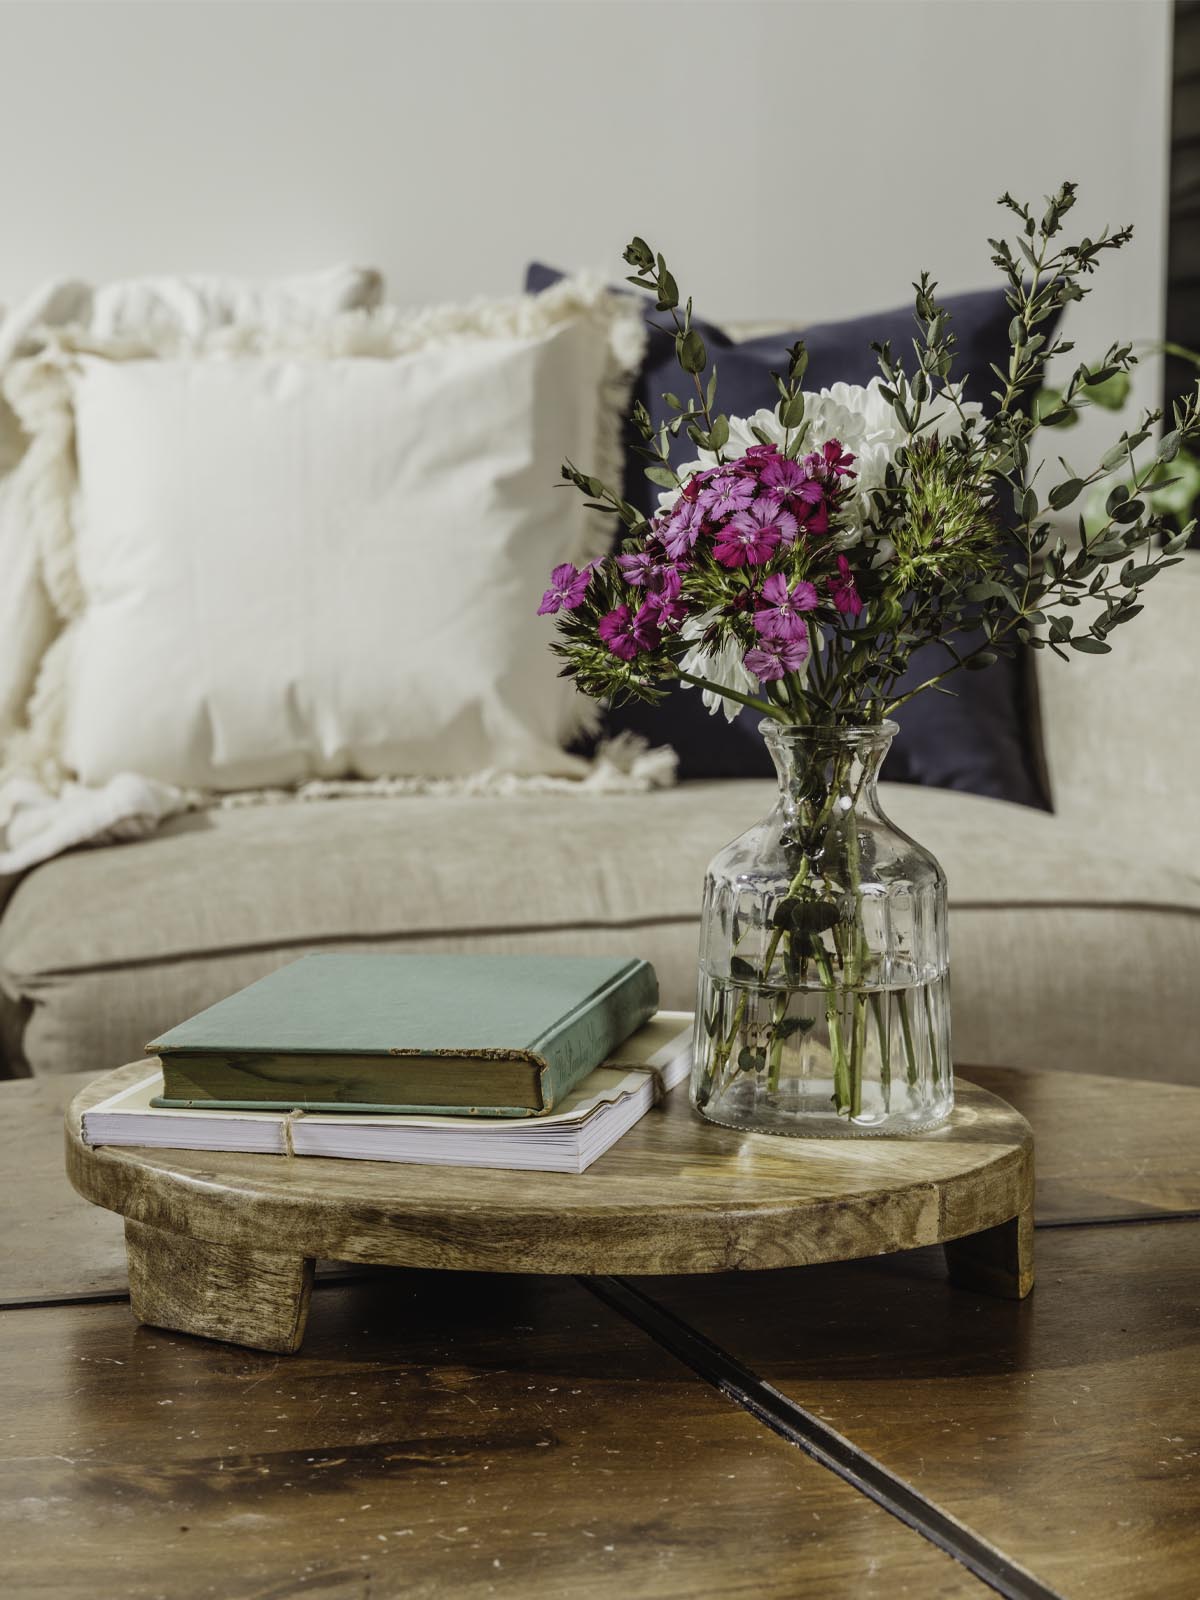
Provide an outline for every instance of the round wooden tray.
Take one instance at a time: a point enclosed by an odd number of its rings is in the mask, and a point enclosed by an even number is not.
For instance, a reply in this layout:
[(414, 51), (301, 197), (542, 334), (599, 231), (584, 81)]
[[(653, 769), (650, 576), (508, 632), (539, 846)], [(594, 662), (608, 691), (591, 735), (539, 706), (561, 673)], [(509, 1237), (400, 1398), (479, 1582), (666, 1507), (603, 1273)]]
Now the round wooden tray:
[(276, 1351), (295, 1351), (302, 1337), (315, 1259), (451, 1270), (637, 1274), (717, 1272), (798, 1266), (944, 1243), (952, 1277), (965, 1285), (1019, 1298), (1032, 1287), (1032, 1134), (1026, 1121), (1003, 1100), (959, 1079), (954, 1116), (939, 1130), (902, 1139), (806, 1140), (746, 1134), (708, 1124), (693, 1113), (681, 1086), (581, 1176), (295, 1157), (85, 1145), (79, 1132), (82, 1112), (145, 1074), (141, 1061), (98, 1078), (77, 1096), (66, 1117), (67, 1167), (71, 1182), (88, 1200), (124, 1215), (133, 1311), (144, 1322)]

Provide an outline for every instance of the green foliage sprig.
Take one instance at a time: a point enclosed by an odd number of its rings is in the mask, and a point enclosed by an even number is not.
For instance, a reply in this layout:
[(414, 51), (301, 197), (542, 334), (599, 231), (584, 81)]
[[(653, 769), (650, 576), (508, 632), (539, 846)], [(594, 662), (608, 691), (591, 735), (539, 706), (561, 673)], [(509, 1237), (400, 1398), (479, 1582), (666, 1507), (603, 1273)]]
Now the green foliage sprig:
[[(875, 344), (882, 398), (894, 413), (899, 439), (862, 527), (846, 521), (847, 492), (830, 490), (835, 518), (826, 531), (786, 541), (752, 566), (723, 564), (698, 547), (684, 566), (676, 619), (625, 637), (622, 655), (606, 645), (598, 625), (620, 615), (623, 624), (646, 598), (610, 560), (593, 571), (582, 606), (562, 608), (556, 650), (582, 690), (597, 697), (659, 699), (674, 677), (786, 721), (828, 724), (876, 721), (959, 670), (984, 668), (1023, 645), (1059, 655), (1108, 653), (1110, 634), (1141, 612), (1144, 587), (1178, 559), (1196, 524), (1171, 527), (1161, 507), (1173, 460), (1200, 436), (1200, 388), (1175, 407), (1170, 425), (1143, 458), (1162, 414), (1147, 410), (1092, 467), (1079, 470), (1059, 455), (1060, 477), (1030, 463), (1040, 430), (1066, 429), (1084, 406), (1111, 404), (1137, 360), (1129, 343), (1112, 343), (1097, 363), (1078, 363), (1061, 389), (1045, 391), (1046, 364), (1073, 349), (1055, 329), (1063, 310), (1085, 295), (1105, 256), (1129, 244), (1130, 227), (1069, 241), (1063, 226), (1076, 201), (1076, 185), (1065, 182), (1039, 213), (1005, 193), (998, 202), (1019, 224), (1015, 237), (989, 240), (1010, 310), (1008, 362), (990, 368), (991, 405), (982, 409), (964, 401), (951, 319), (928, 272), (914, 282), (916, 332), (909, 355)], [(636, 236), (625, 251), (632, 284), (653, 295), (686, 382), (683, 395), (665, 395), (669, 418), (658, 425), (640, 404), (634, 414), (646, 476), (657, 488), (683, 493), (690, 470), (671, 461), (681, 436), (717, 466), (731, 459), (731, 419), (717, 409), (717, 371), (663, 255)], [(694, 664), (698, 645), (710, 660), (755, 659), (754, 613), (768, 579), (813, 587), (804, 663), (759, 685), (700, 675)], [(827, 441), (812, 434), (817, 400), (803, 389), (808, 353), (798, 341), (776, 383), (772, 431), (747, 423), (754, 437), (793, 461)], [(568, 461), (562, 476), (624, 527), (623, 555), (661, 547), (662, 518), (648, 520), (621, 495)], [(1060, 532), (1063, 513), (1116, 471), (1126, 479), (1106, 494), (1103, 521), (1091, 528), (1080, 515), (1072, 548)], [(916, 650), (940, 646), (946, 663), (915, 689), (897, 695), (896, 686)], [(854, 586), (855, 606), (842, 605), (847, 580)], [(700, 637), (685, 619), (706, 618)]]
[[(999, 201), (1023, 224), (1015, 243), (992, 239), (993, 258), (1008, 284), (1010, 356), (1007, 371), (993, 366), (995, 411), (959, 442), (973, 463), (977, 483), (1008, 491), (1014, 514), (1008, 526), (1024, 557), (1012, 565), (1013, 581), (994, 579), (968, 586), (964, 597), (980, 604), (986, 643), (929, 682), (936, 683), (960, 666), (1009, 649), (1013, 640), (1066, 657), (1066, 647), (1089, 655), (1109, 652), (1108, 634), (1141, 611), (1140, 590), (1180, 556), (1194, 525), (1174, 534), (1140, 492), (1174, 459), (1184, 441), (1200, 437), (1200, 390), (1174, 409), (1173, 426), (1162, 436), (1152, 457), (1138, 469), (1133, 454), (1150, 439), (1161, 412), (1145, 411), (1136, 429), (1126, 430), (1090, 471), (1078, 472), (1059, 456), (1064, 475), (1045, 490), (1043, 500), (1029, 474), (1032, 441), (1038, 429), (1067, 426), (1092, 396), (1127, 375), (1137, 361), (1130, 344), (1112, 344), (1097, 365), (1078, 364), (1052, 408), (1038, 412), (1021, 403), (1041, 386), (1048, 361), (1073, 349), (1067, 340), (1038, 331), (1091, 288), (1081, 281), (1095, 272), (1104, 254), (1124, 247), (1132, 237), (1132, 227), (1055, 246), (1065, 216), (1075, 204), (1076, 186), (1067, 182), (1048, 201), (1041, 219), (1007, 193)], [(913, 435), (920, 431), (922, 394), (947, 394), (952, 351), (931, 282), (924, 274), (917, 288), (917, 317), (925, 339), (916, 345), (916, 375), (910, 382), (884, 346), (877, 351), (897, 416)], [(1092, 485), (1127, 464), (1132, 484), (1111, 490), (1102, 526), (1089, 532), (1083, 517), (1078, 520), (1079, 547), (1071, 553), (1046, 512), (1062, 513)], [(1080, 628), (1075, 614), (1089, 597), (1101, 608)]]

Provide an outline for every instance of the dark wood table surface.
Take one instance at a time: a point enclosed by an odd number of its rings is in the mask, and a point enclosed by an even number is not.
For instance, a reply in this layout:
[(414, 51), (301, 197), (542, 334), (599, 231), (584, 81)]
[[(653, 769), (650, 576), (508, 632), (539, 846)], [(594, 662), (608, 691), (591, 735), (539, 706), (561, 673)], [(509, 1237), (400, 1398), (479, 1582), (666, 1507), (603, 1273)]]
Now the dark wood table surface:
[(936, 1250), (828, 1267), (692, 1278), (564, 1279), (391, 1271), (364, 1276), (330, 1264), (320, 1276), (303, 1352), (280, 1358), (135, 1326), (127, 1305), (120, 1219), (79, 1201), (62, 1177), (61, 1112), (85, 1079), (0, 1083), (0, 1481), (0, 1592), (7, 1598), (110, 1595), (231, 1600), (378, 1600), (381, 1596), (659, 1597), (1066, 1596), (1200, 1600), (1200, 1087), (975, 1068), (965, 1074), (1014, 1103), (1035, 1127), (1038, 1167), (1037, 1289), (1021, 1304), (949, 1288)]

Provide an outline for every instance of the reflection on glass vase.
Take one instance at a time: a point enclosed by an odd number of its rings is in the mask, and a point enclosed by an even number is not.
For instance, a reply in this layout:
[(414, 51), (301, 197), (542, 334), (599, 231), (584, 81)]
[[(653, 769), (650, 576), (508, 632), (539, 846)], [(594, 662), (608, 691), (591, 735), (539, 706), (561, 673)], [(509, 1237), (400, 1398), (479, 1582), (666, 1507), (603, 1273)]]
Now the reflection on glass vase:
[(806, 1136), (856, 1136), (905, 1133), (934, 1128), (953, 1110), (945, 878), (936, 858), (896, 827), (880, 810), (876, 789), (878, 769), (897, 729), (893, 722), (868, 727), (801, 728), (769, 720), (760, 725), (779, 775), (779, 800), (770, 815), (721, 851), (710, 864), (705, 884), (691, 1103), (709, 1120), (747, 1130)]

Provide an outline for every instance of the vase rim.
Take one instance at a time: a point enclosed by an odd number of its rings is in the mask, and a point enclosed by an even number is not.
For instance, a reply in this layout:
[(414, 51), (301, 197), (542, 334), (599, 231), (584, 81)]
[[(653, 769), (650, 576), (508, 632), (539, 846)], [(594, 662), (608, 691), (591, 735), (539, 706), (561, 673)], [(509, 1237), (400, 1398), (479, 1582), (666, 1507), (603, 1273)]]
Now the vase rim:
[(893, 739), (900, 730), (896, 722), (886, 718), (879, 723), (841, 724), (800, 724), (784, 723), (774, 718), (764, 718), (759, 725), (759, 732), (769, 741), (773, 738), (850, 745)]

